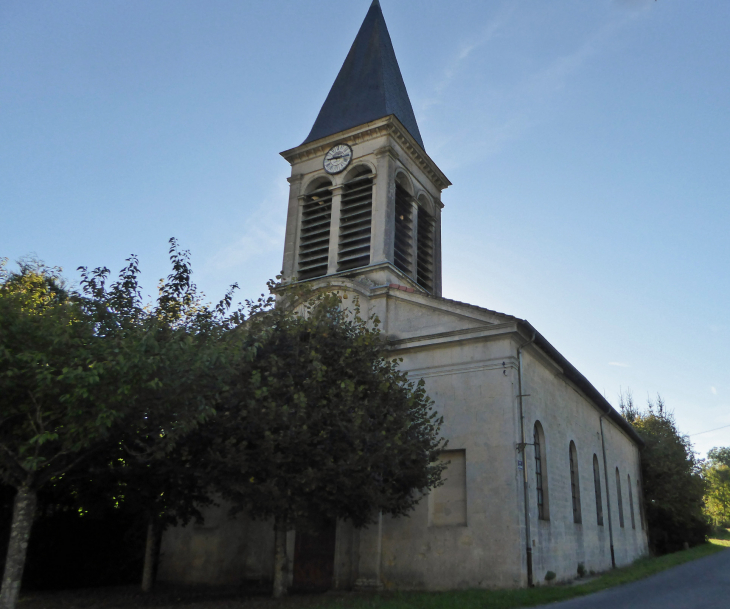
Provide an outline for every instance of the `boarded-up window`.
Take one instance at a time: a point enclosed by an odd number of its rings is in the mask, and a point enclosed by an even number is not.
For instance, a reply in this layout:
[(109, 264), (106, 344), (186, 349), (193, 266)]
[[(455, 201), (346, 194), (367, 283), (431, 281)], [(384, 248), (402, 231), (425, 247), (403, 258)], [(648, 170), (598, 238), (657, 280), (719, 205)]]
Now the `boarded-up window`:
[(441, 452), (439, 460), (443, 462), (449, 462), (446, 470), (442, 473), (443, 485), (432, 490), (429, 499), (429, 522), (431, 526), (465, 526), (467, 522), (466, 499), (466, 462), (464, 450), (451, 450)]

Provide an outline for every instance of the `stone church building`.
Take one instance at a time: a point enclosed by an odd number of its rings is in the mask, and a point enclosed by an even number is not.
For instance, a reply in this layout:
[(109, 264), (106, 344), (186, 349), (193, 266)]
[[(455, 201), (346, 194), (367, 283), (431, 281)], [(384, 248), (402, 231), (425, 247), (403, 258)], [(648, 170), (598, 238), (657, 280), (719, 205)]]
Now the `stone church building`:
[[(378, 0), (374, 1), (307, 139), (300, 145), (281, 154), (292, 166), (283, 265), (286, 281), (305, 281), (359, 297), (364, 312), (377, 314), (393, 356), (404, 358), (401, 367), (415, 380), (422, 378), (444, 421), (442, 433), (448, 439), (446, 483), (426, 496), (408, 518), (381, 517), (375, 525), (360, 531), (341, 521), (318, 533), (288, 534), (289, 581), (299, 588), (439, 589), (523, 586), (542, 583), (550, 570), (561, 580), (575, 578), (579, 565), (598, 572), (629, 563), (648, 551), (643, 512), (639, 452), (642, 440), (589, 381), (525, 320), (441, 296), (441, 192), (451, 184), (425, 149)], [(168, 530), (163, 540), (159, 580), (190, 583), (233, 584), (271, 579), (273, 566), (273, 525), (229, 516), (224, 507), (207, 510), (205, 523)]]

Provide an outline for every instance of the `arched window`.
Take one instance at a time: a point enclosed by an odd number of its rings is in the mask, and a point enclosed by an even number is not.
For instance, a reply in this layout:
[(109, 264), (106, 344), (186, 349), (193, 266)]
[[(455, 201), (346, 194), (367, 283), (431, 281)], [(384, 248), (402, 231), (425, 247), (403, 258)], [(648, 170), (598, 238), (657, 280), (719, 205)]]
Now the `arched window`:
[(534, 432), (533, 436), (535, 457), (536, 488), (537, 502), (538, 518), (542, 520), (549, 520), (549, 509), (547, 487), (547, 466), (545, 456), (544, 434), (540, 423), (536, 422), (534, 426)]
[(298, 262), (298, 280), (304, 280), (323, 276), (327, 274), (332, 206), (331, 182), (325, 178), (316, 181), (309, 186), (308, 191), (304, 198), (301, 213), (301, 220)]
[(343, 187), (340, 205), (340, 221), (338, 247), (337, 272), (340, 272), (369, 265), (370, 261), (373, 185), (373, 177), (370, 168), (361, 166), (350, 172)]
[(640, 487), (639, 479), (636, 482), (637, 489), (637, 493), (639, 508), (641, 530), (644, 530), (644, 519), (643, 506), (641, 486)]
[(575, 444), (572, 440), (569, 446), (570, 476), (572, 500), (573, 517), (574, 523), (581, 523), (582, 521), (580, 495), (580, 489), (578, 465), (577, 452)]
[(627, 474), (628, 487), (629, 495), (629, 503), (631, 519), (632, 529), (635, 529), (635, 520), (634, 509), (633, 494), (632, 490), (630, 474)]
[(395, 210), (394, 259), (395, 266), (410, 276), (413, 272), (413, 257), (414, 253), (413, 240), (413, 198), (410, 185), (406, 177), (401, 173), (396, 177), (395, 192)]
[(597, 524), (602, 527), (604, 523), (603, 516), (601, 488), (599, 463), (596, 454), (593, 455), (593, 466), (594, 482), (596, 506)]
[(624, 517), (622, 499), (621, 483), (620, 479), (620, 475), (618, 467), (616, 469), (616, 475), (617, 497), (618, 505), (619, 519), (620, 527), (624, 527)]

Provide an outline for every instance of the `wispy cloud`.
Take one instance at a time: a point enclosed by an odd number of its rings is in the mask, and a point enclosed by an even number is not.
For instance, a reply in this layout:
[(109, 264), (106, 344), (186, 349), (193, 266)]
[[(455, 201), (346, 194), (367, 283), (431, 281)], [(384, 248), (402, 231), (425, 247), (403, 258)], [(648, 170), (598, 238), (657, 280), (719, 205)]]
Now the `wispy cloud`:
[(609, 362), (608, 364), (609, 366), (622, 367), (626, 368), (630, 367), (628, 363), (620, 362)]
[(271, 187), (270, 193), (254, 210), (248, 218), (241, 234), (235, 241), (224, 245), (205, 262), (206, 270), (215, 274), (225, 271), (240, 269), (253, 259), (265, 255), (270, 256), (277, 252), (283, 251), (286, 216), (286, 211), (282, 212), (282, 202), (288, 201), (288, 187), (284, 176), (278, 176), (275, 182)]
[(442, 76), (433, 88), (433, 95), (427, 98), (420, 103), (421, 114), (425, 114), (430, 107), (441, 104), (449, 90), (451, 83), (463, 68), (466, 61), (474, 51), (487, 44), (506, 26), (515, 10), (515, 4), (508, 4), (501, 13), (487, 23), (477, 35), (461, 42), (448, 65), (444, 70)]
[(710, 390), (713, 395), (717, 395), (717, 391), (716, 387), (712, 386), (711, 385)]
[[(471, 121), (472, 128), (458, 132), (451, 131), (434, 144), (440, 153), (449, 148), (459, 148), (459, 159), (470, 159), (498, 153), (506, 143), (520, 138), (542, 119), (549, 100), (564, 89), (594, 55), (599, 54), (616, 32), (639, 16), (636, 11), (629, 11), (610, 20), (588, 34), (569, 52), (551, 58), (531, 72), (516, 76), (515, 80), (494, 87), (476, 110), (472, 109), (476, 114)], [(518, 3), (503, 4), (504, 9), (484, 26), (479, 34), (456, 45), (451, 59), (440, 78), (433, 87), (433, 94), (419, 104), (419, 115), (428, 120), (430, 111), (450, 99), (466, 84), (474, 66), (469, 60), (482, 48), (499, 37), (508, 36), (508, 29), (520, 29)], [(444, 162), (451, 167), (461, 164), (463, 160), (452, 159)], [(472, 149), (470, 154), (464, 154), (465, 147)]]

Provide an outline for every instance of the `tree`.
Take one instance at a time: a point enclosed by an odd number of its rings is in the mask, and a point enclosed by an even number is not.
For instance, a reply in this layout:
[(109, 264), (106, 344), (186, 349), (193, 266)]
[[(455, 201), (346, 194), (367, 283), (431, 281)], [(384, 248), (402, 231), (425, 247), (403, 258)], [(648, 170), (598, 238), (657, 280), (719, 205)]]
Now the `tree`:
[(180, 251), (174, 238), (169, 249), (173, 272), (161, 282), (156, 304), (143, 304), (138, 284), (139, 268), (137, 258), (132, 255), (117, 281), (107, 288), (108, 268), (80, 269), (82, 293), (67, 288), (58, 270), (33, 261), (20, 263), (20, 271), (0, 273), (0, 478), (17, 490), (0, 603), (2, 609), (16, 605), (28, 541), (39, 490), (51, 482), (61, 492), (79, 482), (78, 475), (109, 490), (109, 500), (122, 500), (145, 511), (149, 523), (148, 549), (142, 587), (150, 589), (157, 542), (164, 526), (200, 516), (199, 507), (209, 501), (195, 449), (186, 439), (213, 413), (225, 380), (226, 367), (224, 334), (238, 323), (239, 313), (229, 313), (234, 285), (215, 309), (205, 305), (192, 282), (188, 251)]
[(129, 365), (134, 363), (134, 356), (126, 353), (123, 345), (101, 341), (96, 332), (96, 320), (85, 308), (79, 295), (66, 287), (58, 269), (32, 261), (21, 261), (18, 272), (10, 272), (0, 266), (0, 479), (16, 489), (10, 537), (0, 595), (0, 608), (13, 609), (18, 596), (30, 533), (36, 508), (38, 491), (52, 479), (71, 470), (96, 451), (109, 436), (112, 426), (122, 415), (129, 386), (125, 380)]
[(396, 516), (406, 515), (428, 489), (438, 485), (443, 466), (434, 463), (444, 444), (439, 435), (441, 421), (433, 410), (422, 380), (415, 386), (398, 368), (398, 361), (387, 359), (386, 347), (377, 330), (377, 319), (363, 320), (355, 303), (352, 314), (342, 309), (340, 296), (322, 293), (295, 309), (293, 302), (302, 302), (293, 295), (284, 296), (273, 310), (261, 302), (251, 307), (249, 320), (234, 335), (240, 354), (238, 369), (217, 416), (208, 431), (212, 435), (211, 464), (217, 472), (218, 492), (255, 518), (274, 520), (275, 540), (274, 597), (284, 595), (285, 533), (293, 527), (307, 527), (315, 514), (330, 519), (349, 519), (357, 528), (373, 522), (379, 511)]
[(661, 396), (657, 396), (656, 402), (648, 399), (647, 410), (641, 411), (634, 405), (631, 392), (620, 395), (620, 405), (623, 416), (631, 423), (645, 442), (641, 455), (644, 502), (650, 545), (655, 552), (664, 553), (681, 549), (686, 542), (692, 545), (704, 542), (709, 531), (709, 527), (703, 511), (704, 482), (702, 476), (701, 462), (697, 459), (688, 437), (679, 433), (673, 414), (667, 410)]
[(708, 452), (708, 458), (704, 466), (703, 472), (707, 486), (705, 498), (706, 511), (715, 526), (730, 526), (730, 447), (715, 447)]
[(139, 287), (139, 265), (135, 255), (129, 258), (118, 279), (107, 289), (108, 269), (102, 267), (90, 272), (84, 267), (80, 268), (86, 305), (100, 321), (100, 333), (107, 338), (121, 338), (140, 346), (147, 357), (130, 392), (133, 398), (126, 422), (106, 458), (111, 467), (97, 468), (96, 478), (111, 476), (117, 486), (116, 496), (143, 513), (148, 523), (147, 545), (141, 588), (148, 592), (152, 586), (161, 535), (167, 526), (186, 523), (191, 519), (201, 520), (200, 507), (211, 504), (201, 460), (201, 444), (192, 440), (197, 427), (213, 415), (228, 373), (225, 333), (240, 322), (240, 311), (230, 309), (235, 284), (214, 308), (207, 305), (193, 282), (189, 251), (181, 250), (176, 240), (171, 238), (169, 252), (172, 271), (165, 280), (160, 280), (157, 301), (151, 304), (143, 302)]

